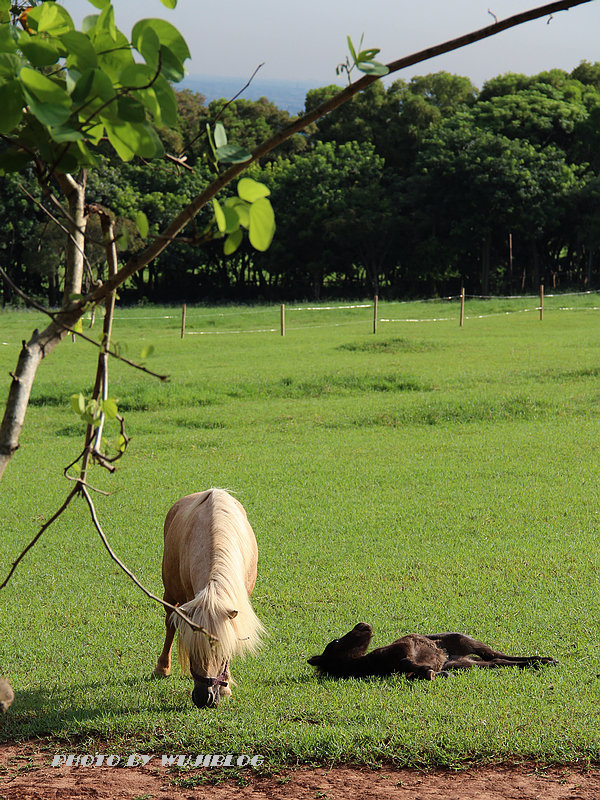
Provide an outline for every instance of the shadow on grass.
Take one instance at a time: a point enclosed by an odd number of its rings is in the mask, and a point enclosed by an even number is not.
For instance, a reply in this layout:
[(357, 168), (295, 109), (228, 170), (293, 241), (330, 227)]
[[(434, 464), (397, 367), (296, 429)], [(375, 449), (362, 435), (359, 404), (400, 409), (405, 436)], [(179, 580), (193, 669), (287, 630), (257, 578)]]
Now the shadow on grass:
[[(180, 713), (194, 708), (189, 697), (192, 686), (192, 681), (181, 680), (181, 687), (184, 692), (180, 702), (173, 702), (173, 698), (165, 698), (163, 692), (158, 690), (161, 680), (150, 675), (139, 678), (131, 677), (116, 680), (73, 684), (69, 686), (16, 690), (16, 697), (10, 712), (0, 718), (0, 743), (46, 735), (70, 738), (76, 734), (76, 725), (109, 717), (115, 718), (132, 714), (155, 716), (167, 713)], [(139, 689), (135, 702), (128, 704), (124, 698), (119, 700), (118, 695), (125, 694), (129, 697), (135, 688)], [(147, 692), (151, 686), (157, 686), (157, 691), (151, 694)], [(113, 697), (106, 697), (107, 688)], [(98, 698), (99, 693), (105, 697)]]

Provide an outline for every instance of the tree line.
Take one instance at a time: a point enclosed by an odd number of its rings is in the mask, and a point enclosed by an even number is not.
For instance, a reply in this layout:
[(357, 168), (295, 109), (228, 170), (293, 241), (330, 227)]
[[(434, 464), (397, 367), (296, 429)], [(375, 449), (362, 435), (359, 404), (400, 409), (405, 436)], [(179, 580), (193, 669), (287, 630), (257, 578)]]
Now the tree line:
[[(210, 236), (211, 211), (202, 212), (167, 251), (130, 279), (120, 292), (121, 302), (269, 301), (355, 297), (377, 293), (390, 298), (457, 294), (462, 284), (475, 294), (511, 294), (536, 290), (541, 282), (554, 289), (596, 289), (600, 279), (600, 63), (583, 62), (570, 73), (557, 69), (531, 76), (510, 73), (488, 80), (479, 91), (468, 78), (442, 72), (389, 83), (377, 82), (249, 169), (249, 175), (269, 187), (278, 225), (275, 238), (265, 253), (244, 244), (231, 256), (223, 253), (223, 240)], [(87, 198), (114, 215), (121, 257), (126, 258), (143, 246), (134, 219), (143, 210), (155, 235), (213, 179), (206, 130), (218, 120), (236, 146), (250, 150), (290, 121), (290, 116), (267, 99), (206, 102), (202, 95), (187, 90), (177, 91), (178, 122), (158, 131), (168, 158), (160, 162), (119, 161), (107, 145), (88, 181)], [(5, 225), (0, 251), (3, 269), (25, 293), (55, 307), (61, 300), (64, 236), (41, 211), (45, 201), (32, 174), (7, 174), (0, 184), (0, 207)], [(92, 218), (88, 227), (89, 281), (104, 278), (105, 262), (101, 231)], [(309, 91), (306, 98), (307, 112), (340, 90), (334, 85)], [(6, 284), (2, 302), (16, 301)]]

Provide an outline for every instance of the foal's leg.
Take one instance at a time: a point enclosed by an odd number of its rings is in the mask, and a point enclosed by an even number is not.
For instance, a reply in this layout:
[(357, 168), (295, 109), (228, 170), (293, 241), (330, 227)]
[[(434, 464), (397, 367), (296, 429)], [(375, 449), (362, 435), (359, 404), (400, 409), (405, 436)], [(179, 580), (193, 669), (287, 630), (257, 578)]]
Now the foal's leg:
[(153, 672), (154, 676), (163, 677), (169, 676), (171, 672), (171, 651), (175, 633), (175, 629), (170, 621), (171, 611), (165, 609), (166, 613), (165, 618), (166, 635), (162, 651), (158, 659), (157, 664)]
[[(525, 657), (519, 656), (510, 656), (495, 650), (470, 636), (459, 633), (444, 633), (431, 635), (427, 637), (448, 653), (449, 661), (444, 665), (444, 669), (466, 668), (473, 666), (488, 668), (502, 666), (527, 666), (543, 664), (556, 664), (555, 659), (538, 656)], [(464, 658), (475, 654), (480, 660)]]

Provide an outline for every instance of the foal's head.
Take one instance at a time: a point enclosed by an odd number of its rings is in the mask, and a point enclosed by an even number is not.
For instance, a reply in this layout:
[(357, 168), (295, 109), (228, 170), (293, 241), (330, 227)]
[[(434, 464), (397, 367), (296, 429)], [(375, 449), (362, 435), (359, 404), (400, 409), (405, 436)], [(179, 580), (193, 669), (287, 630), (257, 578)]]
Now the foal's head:
[(328, 644), (322, 654), (313, 656), (308, 659), (308, 663), (321, 671), (330, 673), (343, 672), (345, 665), (364, 656), (367, 650), (372, 637), (372, 627), (366, 623), (358, 623), (351, 631), (340, 638), (334, 640)]

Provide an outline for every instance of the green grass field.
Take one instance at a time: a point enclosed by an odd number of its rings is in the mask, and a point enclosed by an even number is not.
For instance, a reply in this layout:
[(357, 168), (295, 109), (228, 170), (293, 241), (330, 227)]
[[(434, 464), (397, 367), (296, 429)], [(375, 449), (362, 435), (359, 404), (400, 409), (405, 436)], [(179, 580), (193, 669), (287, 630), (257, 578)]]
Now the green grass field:
[[(62, 747), (77, 741), (77, 752), (93, 752), (94, 745), (156, 753), (260, 753), (268, 764), (338, 761), (455, 766), (473, 762), (530, 759), (544, 762), (597, 761), (600, 756), (599, 533), (600, 315), (597, 296), (547, 298), (543, 323), (532, 301), (468, 301), (465, 326), (460, 329), (456, 303), (380, 304), (379, 319), (423, 321), (381, 322), (373, 335), (371, 307), (321, 311), (289, 307), (285, 339), (278, 334), (279, 308), (188, 308), (186, 339), (179, 339), (180, 309), (143, 308), (118, 311), (115, 337), (133, 359), (150, 343), (156, 348), (147, 366), (172, 377), (166, 385), (113, 362), (112, 388), (126, 414), (132, 444), (115, 477), (93, 471), (90, 482), (112, 493), (96, 500), (101, 520), (115, 550), (151, 591), (161, 594), (162, 521), (177, 498), (213, 485), (228, 488), (244, 504), (260, 545), (259, 577), (252, 601), (269, 634), (259, 656), (233, 662), (234, 697), (216, 710), (198, 711), (190, 701), (191, 680), (177, 673), (163, 681), (149, 679), (162, 644), (163, 614), (109, 560), (81, 502), (76, 502), (44, 536), (1, 594), (0, 674), (8, 675), (18, 696), (9, 714), (0, 719), (1, 740), (51, 736)], [(61, 472), (81, 448), (82, 426), (70, 408), (70, 395), (91, 388), (96, 355), (88, 345), (66, 341), (40, 367), (19, 449), (2, 481), (2, 574), (71, 488)], [(408, 632), (465, 631), (508, 653), (554, 655), (560, 666), (531, 671), (475, 671), (428, 683), (403, 680), (319, 681), (305, 660), (360, 620), (373, 624), (375, 647)], [(0, 372), (5, 395), (22, 339), (45, 321), (33, 312), (0, 313)]]

